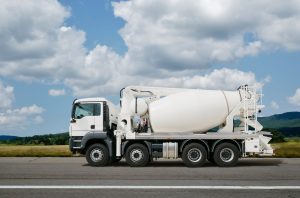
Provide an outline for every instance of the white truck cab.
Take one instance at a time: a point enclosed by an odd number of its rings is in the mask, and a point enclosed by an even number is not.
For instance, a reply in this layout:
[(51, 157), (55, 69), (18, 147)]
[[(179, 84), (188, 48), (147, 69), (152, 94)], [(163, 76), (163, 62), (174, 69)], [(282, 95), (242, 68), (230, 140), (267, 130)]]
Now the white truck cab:
[(69, 128), (70, 140), (70, 147), (71, 151), (75, 152), (77, 151), (84, 152), (86, 148), (85, 144), (92, 140), (93, 141), (97, 141), (97, 137), (102, 140), (109, 139), (113, 136), (113, 132), (116, 128), (117, 124), (117, 120), (118, 108), (112, 103), (104, 98), (97, 97), (99, 98), (92, 98), (78, 99), (74, 100), (72, 108), (70, 124)]
[(70, 128), (71, 136), (84, 136), (88, 132), (98, 132), (107, 130), (107, 126), (109, 129), (113, 124), (117, 125), (117, 119), (116, 112), (117, 108), (110, 102), (103, 98), (87, 98), (83, 99), (75, 100), (73, 104)]

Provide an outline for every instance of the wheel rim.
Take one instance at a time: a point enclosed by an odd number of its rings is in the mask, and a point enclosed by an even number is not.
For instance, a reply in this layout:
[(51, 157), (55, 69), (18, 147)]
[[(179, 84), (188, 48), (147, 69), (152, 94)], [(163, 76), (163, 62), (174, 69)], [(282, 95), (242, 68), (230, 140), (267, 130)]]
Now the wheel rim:
[(220, 157), (223, 162), (228, 162), (232, 161), (234, 157), (234, 153), (232, 149), (228, 148), (223, 148), (220, 152)]
[(201, 160), (202, 156), (202, 151), (201, 153), (200, 149), (196, 148), (193, 148), (189, 150), (188, 153), (188, 157), (189, 161), (194, 162), (199, 162)]
[(96, 148), (92, 150), (90, 154), (90, 157), (92, 161), (97, 162), (102, 160), (104, 155), (103, 151), (101, 149), (97, 148)]
[(143, 157), (144, 156), (142, 150), (138, 149), (135, 149), (131, 151), (130, 156), (131, 161), (136, 162), (140, 161)]

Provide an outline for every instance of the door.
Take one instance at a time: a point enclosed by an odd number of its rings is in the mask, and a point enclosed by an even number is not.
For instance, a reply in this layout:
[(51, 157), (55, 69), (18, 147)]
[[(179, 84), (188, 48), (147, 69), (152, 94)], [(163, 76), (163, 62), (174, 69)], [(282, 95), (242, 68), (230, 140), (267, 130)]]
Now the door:
[(78, 103), (74, 104), (73, 110), (72, 113), (72, 117), (70, 126), (71, 128), (71, 135), (74, 136), (84, 136), (87, 132), (103, 130), (103, 121), (102, 108), (102, 104), (101, 102), (97, 103), (93, 102), (88, 102), (86, 103)]
[(94, 124), (95, 126), (94, 131), (103, 131), (103, 119), (104, 121), (103, 116), (104, 116), (103, 113), (103, 103), (98, 103), (94, 104)]

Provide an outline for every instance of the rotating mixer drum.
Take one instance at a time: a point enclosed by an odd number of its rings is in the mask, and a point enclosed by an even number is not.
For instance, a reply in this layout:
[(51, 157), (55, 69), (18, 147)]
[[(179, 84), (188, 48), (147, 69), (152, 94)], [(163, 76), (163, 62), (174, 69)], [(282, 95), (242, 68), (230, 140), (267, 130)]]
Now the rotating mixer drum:
[(149, 104), (149, 115), (152, 128), (154, 133), (157, 132), (203, 132), (220, 125), (225, 122), (227, 116), (240, 101), (240, 96), (238, 91), (203, 90), (194, 90), (192, 91), (182, 92), (170, 95), (153, 102)]

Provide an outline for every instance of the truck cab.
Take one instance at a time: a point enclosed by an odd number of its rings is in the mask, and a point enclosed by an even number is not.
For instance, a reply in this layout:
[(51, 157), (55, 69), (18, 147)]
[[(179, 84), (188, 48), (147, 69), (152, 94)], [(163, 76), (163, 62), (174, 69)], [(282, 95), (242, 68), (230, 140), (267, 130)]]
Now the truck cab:
[[(83, 99), (78, 99), (74, 100), (72, 107), (69, 131), (70, 140), (69, 144), (70, 146), (70, 150), (74, 153), (78, 152), (82, 154), (86, 154), (87, 150), (92, 144), (101, 142), (101, 143), (106, 145), (108, 151), (110, 156), (114, 155), (113, 154), (113, 146), (114, 142), (113, 136), (113, 132), (116, 128), (117, 124), (117, 118), (118, 108), (109, 101), (104, 98), (87, 98)], [(102, 151), (94, 149), (94, 153), (92, 157), (100, 156)]]

